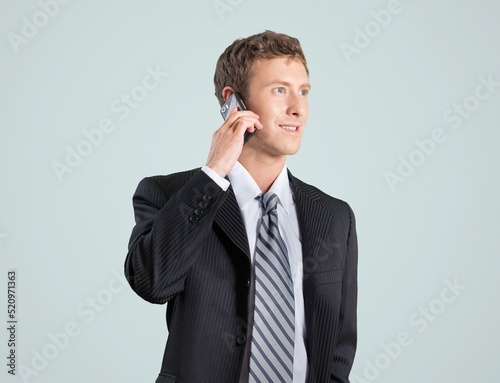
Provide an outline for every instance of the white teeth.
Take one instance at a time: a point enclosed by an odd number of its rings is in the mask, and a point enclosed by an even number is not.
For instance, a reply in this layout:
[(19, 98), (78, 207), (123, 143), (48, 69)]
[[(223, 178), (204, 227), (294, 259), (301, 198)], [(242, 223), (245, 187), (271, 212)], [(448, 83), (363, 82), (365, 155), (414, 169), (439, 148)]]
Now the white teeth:
[(295, 126), (286, 126), (282, 125), (281, 127), (286, 130), (295, 131), (296, 131), (297, 127)]

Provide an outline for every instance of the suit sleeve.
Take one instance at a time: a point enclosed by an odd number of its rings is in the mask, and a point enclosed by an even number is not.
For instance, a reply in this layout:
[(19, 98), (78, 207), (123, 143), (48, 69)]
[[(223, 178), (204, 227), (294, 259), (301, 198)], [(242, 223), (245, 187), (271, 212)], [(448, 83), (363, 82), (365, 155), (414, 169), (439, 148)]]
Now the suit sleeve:
[(125, 263), (125, 275), (132, 289), (140, 296), (149, 302), (161, 304), (166, 302), (183, 290), (186, 275), (200, 254), (199, 248), (210, 231), (217, 210), (227, 195), (213, 180), (199, 169), (190, 177), (180, 183), (178, 177), (146, 178), (140, 182), (134, 195), (133, 202), (136, 223), (130, 239), (128, 253)]
[(335, 350), (332, 372), (332, 382), (345, 383), (349, 383), (349, 374), (353, 364), (357, 342), (357, 273), (358, 251), (355, 218), (354, 213), (349, 206), (349, 215), (350, 223), (347, 244), (346, 260), (343, 279), (341, 311), (340, 316), (340, 330)]

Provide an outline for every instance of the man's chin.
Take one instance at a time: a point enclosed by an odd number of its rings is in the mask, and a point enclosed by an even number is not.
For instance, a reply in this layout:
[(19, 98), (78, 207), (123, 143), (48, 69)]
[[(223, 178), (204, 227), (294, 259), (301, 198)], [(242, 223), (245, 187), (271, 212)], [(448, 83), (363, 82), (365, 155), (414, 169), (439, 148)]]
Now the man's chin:
[(300, 145), (297, 145), (299, 146), (293, 148), (289, 148), (289, 149), (286, 155), (294, 155), (299, 151), (300, 147)]

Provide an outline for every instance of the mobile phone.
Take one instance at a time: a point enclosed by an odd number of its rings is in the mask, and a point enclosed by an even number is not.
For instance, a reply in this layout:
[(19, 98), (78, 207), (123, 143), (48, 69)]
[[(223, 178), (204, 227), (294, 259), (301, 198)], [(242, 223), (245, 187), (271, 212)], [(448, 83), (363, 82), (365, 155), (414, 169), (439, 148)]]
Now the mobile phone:
[[(241, 96), (237, 91), (230, 96), (222, 106), (220, 112), (225, 121), (235, 106), (240, 110), (248, 110)], [(251, 133), (245, 130), (244, 139), (244, 145), (251, 138), (255, 131)]]

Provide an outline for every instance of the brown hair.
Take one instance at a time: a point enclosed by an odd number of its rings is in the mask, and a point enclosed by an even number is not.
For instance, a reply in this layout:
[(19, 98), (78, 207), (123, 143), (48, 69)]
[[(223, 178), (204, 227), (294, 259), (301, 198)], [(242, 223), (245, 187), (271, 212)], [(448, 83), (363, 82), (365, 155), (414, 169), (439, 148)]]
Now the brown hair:
[(270, 59), (284, 56), (288, 56), (292, 59), (298, 59), (304, 66), (308, 75), (309, 73), (306, 60), (300, 44), (299, 40), (288, 35), (266, 30), (265, 32), (253, 35), (243, 39), (237, 39), (222, 53), (217, 62), (214, 78), (215, 94), (221, 106), (224, 102), (222, 95), (222, 91), (226, 86), (230, 86), (236, 91), (242, 94), (244, 100), (247, 95), (250, 80), (252, 76), (252, 67), (256, 60), (261, 59)]

